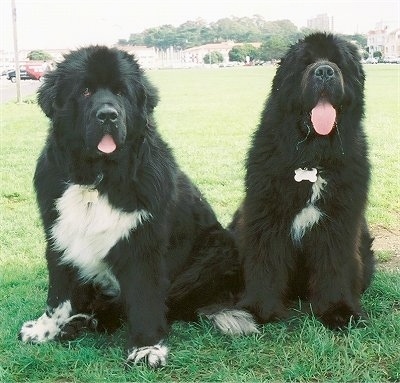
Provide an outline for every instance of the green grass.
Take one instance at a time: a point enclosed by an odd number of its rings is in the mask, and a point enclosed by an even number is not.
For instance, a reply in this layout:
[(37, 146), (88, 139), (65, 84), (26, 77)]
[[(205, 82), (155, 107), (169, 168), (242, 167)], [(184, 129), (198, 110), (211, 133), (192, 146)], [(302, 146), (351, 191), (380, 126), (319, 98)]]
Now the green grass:
[[(167, 367), (155, 372), (140, 366), (130, 369), (124, 367), (124, 328), (113, 335), (88, 334), (75, 341), (62, 344), (56, 342), (37, 346), (21, 344), (16, 337), (22, 322), (41, 315), (45, 306), (47, 283), (47, 273), (43, 255), (44, 241), (31, 183), (36, 159), (45, 139), (48, 123), (35, 104), (9, 104), (0, 106), (1, 130), (0, 165), (1, 169), (0, 192), (1, 201), (0, 264), (0, 382), (42, 381), (47, 382), (92, 382), (163, 381), (324, 381), (400, 381), (400, 273), (379, 271), (362, 301), (369, 318), (366, 328), (352, 328), (342, 333), (330, 332), (311, 316), (299, 315), (288, 321), (264, 326), (260, 335), (235, 338), (220, 335), (205, 321), (193, 324), (175, 323), (168, 338), (171, 353)], [(202, 190), (224, 224), (229, 222), (243, 195), (243, 164), (251, 133), (255, 128), (275, 70), (269, 67), (211, 70), (180, 70), (150, 71), (149, 76), (160, 89), (161, 102), (155, 111), (160, 130), (173, 149), (180, 164)], [(384, 226), (391, 230), (397, 230), (400, 212), (399, 193), (399, 162), (400, 66), (367, 66), (367, 110), (365, 124), (370, 143), (370, 154), (373, 170), (368, 217), (372, 227)]]

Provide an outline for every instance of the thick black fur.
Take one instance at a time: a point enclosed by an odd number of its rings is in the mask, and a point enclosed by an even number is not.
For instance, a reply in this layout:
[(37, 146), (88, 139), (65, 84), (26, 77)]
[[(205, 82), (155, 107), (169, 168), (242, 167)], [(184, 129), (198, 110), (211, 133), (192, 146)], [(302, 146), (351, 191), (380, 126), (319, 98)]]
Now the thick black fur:
[[(98, 321), (97, 329), (112, 330), (119, 326), (121, 318), (126, 318), (128, 325), (127, 348), (156, 345), (166, 335), (169, 319), (194, 319), (198, 308), (225, 298), (220, 286), (231, 286), (234, 291), (241, 284), (237, 252), (230, 234), (222, 228), (211, 208), (199, 191), (179, 168), (170, 149), (157, 132), (153, 118), (153, 111), (158, 101), (156, 89), (151, 85), (133, 57), (119, 50), (95, 46), (77, 50), (67, 55), (54, 71), (47, 74), (38, 94), (38, 103), (51, 121), (47, 142), (37, 164), (34, 182), (47, 241), (46, 255), (49, 275), (48, 306), (50, 311), (66, 300), (71, 300), (73, 313), (92, 313)], [(142, 209), (152, 214), (150, 219), (146, 220), (113, 247), (105, 259), (119, 283), (121, 290), (119, 296), (110, 296), (90, 280), (79, 279), (77, 269), (70, 264), (61, 262), (62, 253), (54, 249), (51, 230), (59, 215), (54, 205), (70, 184), (94, 185), (100, 195), (107, 195), (111, 205), (128, 213)], [(96, 147), (104, 134), (111, 134), (118, 148), (110, 154), (101, 153)], [(66, 327), (63, 332), (63, 337), (75, 336), (75, 329), (71, 327), (71, 335)], [(99, 118), (99, 113), (112, 114), (109, 122), (104, 116)], [(229, 272), (225, 272), (224, 264), (229, 265)]]
[[(357, 319), (363, 316), (360, 301), (361, 294), (369, 285), (373, 274), (374, 262), (371, 246), (372, 241), (364, 218), (370, 175), (370, 167), (367, 155), (367, 145), (361, 122), (364, 114), (364, 83), (365, 77), (357, 47), (334, 35), (318, 33), (307, 37), (290, 48), (278, 67), (258, 128), (253, 137), (246, 164), (245, 198), (231, 225), (237, 236), (240, 254), (243, 258), (246, 289), (238, 305), (249, 310), (263, 323), (285, 317), (292, 301), (300, 298), (310, 300), (314, 314), (329, 328), (340, 328), (346, 326), (352, 318)], [(300, 168), (317, 168), (318, 174), (327, 182), (315, 206), (323, 213), (321, 219), (305, 232), (300, 241), (295, 241), (290, 234), (293, 220), (310, 200), (312, 183), (307, 181), (298, 182), (294, 181), (294, 170)], [(337, 111), (336, 126), (329, 135), (318, 135), (312, 127), (310, 112), (320, 99), (328, 100)], [(330, 68), (328, 77), (316, 72), (320, 65)]]

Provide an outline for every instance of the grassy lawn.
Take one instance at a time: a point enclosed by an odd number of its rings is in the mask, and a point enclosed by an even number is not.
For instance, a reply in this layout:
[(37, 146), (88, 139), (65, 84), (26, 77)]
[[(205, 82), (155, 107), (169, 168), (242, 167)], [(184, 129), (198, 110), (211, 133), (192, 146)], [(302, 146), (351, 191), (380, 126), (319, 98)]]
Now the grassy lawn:
[[(1, 105), (0, 166), (1, 227), (0, 238), (0, 382), (42, 381), (47, 382), (86, 382), (169, 381), (343, 381), (400, 381), (400, 272), (379, 269), (372, 285), (362, 300), (370, 319), (366, 328), (352, 328), (342, 333), (328, 331), (313, 317), (300, 315), (288, 321), (264, 326), (259, 335), (234, 338), (220, 335), (205, 320), (195, 324), (175, 323), (168, 339), (171, 351), (168, 366), (154, 372), (141, 366), (129, 369), (124, 368), (124, 328), (113, 335), (89, 334), (73, 342), (39, 345), (24, 345), (16, 339), (22, 322), (40, 316), (45, 306), (47, 283), (47, 273), (44, 258), (44, 241), (31, 182), (37, 156), (44, 142), (48, 123), (36, 104), (31, 102), (19, 106), (12, 103)], [(150, 71), (149, 76), (159, 88), (161, 101), (156, 111), (159, 129), (174, 151), (181, 166), (199, 186), (225, 225), (229, 222), (243, 195), (243, 165), (251, 134), (255, 128), (274, 73), (271, 67), (191, 70), (170, 70)], [(373, 170), (368, 217), (372, 229), (382, 227), (397, 233), (400, 215), (399, 185), (400, 163), (399, 159), (400, 139), (400, 66), (394, 65), (367, 66), (367, 110), (365, 124), (370, 144), (370, 154)], [(377, 256), (383, 258), (393, 256), (385, 252)]]

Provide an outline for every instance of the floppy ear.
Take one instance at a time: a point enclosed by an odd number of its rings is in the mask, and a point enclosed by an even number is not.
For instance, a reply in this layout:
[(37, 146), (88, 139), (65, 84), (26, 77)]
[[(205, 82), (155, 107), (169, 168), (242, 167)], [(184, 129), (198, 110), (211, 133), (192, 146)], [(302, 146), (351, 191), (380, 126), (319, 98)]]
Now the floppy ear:
[(141, 110), (141, 114), (145, 121), (147, 126), (148, 126), (152, 118), (152, 114), (159, 100), (157, 88), (154, 87), (148, 80), (141, 71), (141, 78), (139, 82), (138, 80), (139, 87), (137, 91), (138, 102), (139, 110)]
[(158, 103), (159, 99), (157, 88), (155, 87), (146, 79), (143, 83), (144, 99), (144, 105), (146, 109), (147, 113), (151, 113), (155, 110), (154, 109)]
[(53, 116), (55, 99), (56, 97), (56, 88), (58, 80), (58, 74), (57, 69), (52, 72), (47, 73), (44, 77), (44, 82), (39, 88), (37, 97), (38, 103), (41, 108), (47, 117), (51, 118)]

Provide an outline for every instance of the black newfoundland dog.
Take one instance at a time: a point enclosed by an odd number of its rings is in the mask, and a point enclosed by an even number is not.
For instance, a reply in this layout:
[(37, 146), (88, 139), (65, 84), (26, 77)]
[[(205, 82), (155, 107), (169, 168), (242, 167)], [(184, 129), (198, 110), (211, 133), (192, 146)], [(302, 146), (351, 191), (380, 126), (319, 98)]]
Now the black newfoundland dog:
[(53, 72), (48, 73), (38, 93), (38, 103), (51, 121), (47, 142), (37, 164), (34, 182), (47, 242), (46, 254), (49, 276), (47, 311), (36, 320), (27, 322), (21, 327), (20, 338), (25, 342), (39, 343), (55, 339), (74, 338), (82, 328), (115, 329), (123, 317), (127, 322), (128, 361), (135, 364), (142, 361), (153, 367), (165, 365), (168, 350), (163, 342), (169, 322), (174, 319), (194, 319), (200, 307), (225, 299), (224, 291), (237, 289), (241, 284), (237, 252), (230, 234), (221, 227), (208, 203), (177, 165), (170, 150), (157, 131), (152, 115), (158, 100), (155, 89), (149, 82), (133, 57), (122, 51), (96, 46), (82, 49), (69, 53)]
[(373, 274), (374, 260), (371, 245), (372, 241), (364, 218), (370, 175), (370, 167), (367, 156), (367, 145), (361, 121), (364, 113), (364, 73), (356, 46), (338, 37), (328, 34), (317, 33), (310, 35), (290, 48), (278, 67), (258, 128), (253, 137), (246, 164), (245, 198), (232, 224), (238, 238), (239, 250), (244, 262), (245, 292), (238, 305), (252, 312), (261, 323), (285, 317), (291, 302), (299, 298), (309, 300), (314, 313), (329, 328), (341, 328), (363, 316), (360, 301), (361, 294), (369, 285)]

